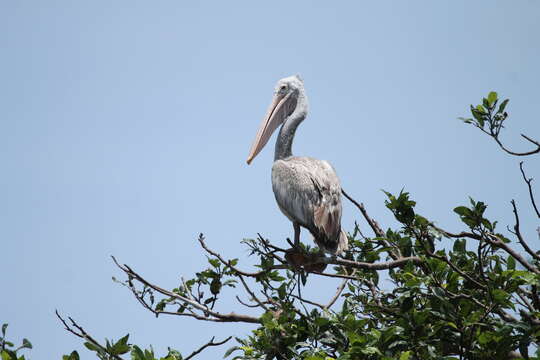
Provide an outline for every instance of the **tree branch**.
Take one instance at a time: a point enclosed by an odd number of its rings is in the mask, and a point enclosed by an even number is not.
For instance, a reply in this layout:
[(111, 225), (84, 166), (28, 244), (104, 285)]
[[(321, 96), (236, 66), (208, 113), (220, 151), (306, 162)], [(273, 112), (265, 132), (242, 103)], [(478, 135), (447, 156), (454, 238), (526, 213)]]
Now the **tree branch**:
[(383, 262), (375, 263), (358, 262), (345, 259), (331, 258), (325, 257), (319, 258), (313, 261), (314, 262), (309, 262), (303, 265), (311, 265), (319, 263), (322, 263), (334, 265), (340, 265), (351, 268), (363, 269), (372, 270), (385, 270), (404, 266), (410, 261), (417, 265), (423, 263), (423, 261), (420, 257), (414, 256), (407, 257), (402, 257), (396, 260)]
[(346, 280), (343, 280), (339, 287), (338, 287), (336, 292), (334, 296), (330, 300), (324, 307), (325, 310), (331, 308), (337, 300), (343, 291), (345, 287), (348, 282), (348, 279), (344, 279)]
[[(163, 295), (179, 300), (189, 305), (198, 310), (203, 312), (204, 316), (195, 314), (183, 314), (186, 316), (191, 316), (201, 320), (220, 322), (236, 322), (259, 323), (259, 319), (248, 315), (238, 314), (233, 312), (226, 314), (217, 312), (198, 302), (178, 294), (162, 288), (149, 282), (125, 264), (121, 265), (118, 263), (114, 256), (112, 256), (114, 263), (127, 275), (129, 279), (134, 279)], [(176, 314), (180, 315), (182, 313), (169, 313), (172, 314)]]
[[(365, 219), (368, 223), (372, 229), (375, 235), (380, 238), (385, 238), (386, 234), (381, 228), (376, 220), (372, 219), (367, 212), (363, 204), (359, 203), (350, 196), (342, 189), (342, 194), (352, 203), (359, 209)], [(389, 252), (390, 256), (395, 260), (400, 259), (401, 255), (399, 248), (388, 243), (387, 241), (383, 240), (384, 246), (390, 247), (394, 249), (394, 251)]]
[(205, 242), (205, 238), (202, 232), (199, 236), (198, 240), (200, 244), (205, 251), (210, 254), (216, 258), (223, 264), (239, 274), (244, 276), (251, 277), (256, 277), (267, 272), (266, 270), (261, 271), (253, 273), (249, 273), (241, 270), (237, 268), (230, 263), (230, 261), (225, 260), (221, 255), (214, 251), (208, 248)]
[(509, 254), (511, 255), (528, 270), (536, 274), (540, 274), (540, 270), (533, 266), (517, 252), (500, 239), (494, 234), (487, 234), (488, 235), (486, 238), (490, 243), (497, 246), (501, 248)]
[(524, 180), (528, 187), (529, 194), (531, 202), (538, 218), (540, 218), (540, 212), (537, 207), (533, 194), (531, 182), (532, 182), (533, 178), (527, 178), (523, 168), (523, 161), (521, 161), (520, 164), (520, 170)]
[(62, 318), (57, 310), (55, 310), (55, 314), (64, 326), (65, 330), (66, 330), (76, 336), (81, 338), (94, 345), (113, 358), (119, 360), (124, 360), (119, 356), (111, 353), (88, 333), (70, 317), (68, 318), (72, 325), (70, 325)]
[(249, 287), (243, 278), (242, 275), (239, 275), (239, 278), (244, 287), (246, 291), (251, 297), (253, 301), (254, 301), (261, 307), (266, 311), (270, 310), (257, 298), (253, 292)]
[(215, 337), (211, 337), (213, 338), (207, 343), (202, 346), (198, 349), (194, 351), (188, 356), (184, 358), (184, 360), (188, 360), (191, 359), (198, 354), (208, 347), (213, 346), (218, 346), (222, 345), (227, 342), (233, 337), (231, 336), (229, 336), (229, 337), (220, 342), (214, 342)]
[(540, 144), (538, 141), (534, 140), (523, 134), (521, 134), (522, 137), (533, 144), (537, 146), (537, 148), (533, 150), (526, 152), (515, 152), (510, 150), (505, 147), (499, 139), (497, 133), (496, 137), (495, 135), (491, 135), (502, 150), (511, 155), (518, 156), (526, 156), (535, 154), (540, 152)]
[(520, 231), (520, 226), (519, 217), (515, 201), (512, 198), (511, 202), (515, 219), (515, 223), (514, 228), (515, 234), (523, 248), (535, 259), (540, 261), (540, 256), (529, 247), (525, 240), (524, 240)]

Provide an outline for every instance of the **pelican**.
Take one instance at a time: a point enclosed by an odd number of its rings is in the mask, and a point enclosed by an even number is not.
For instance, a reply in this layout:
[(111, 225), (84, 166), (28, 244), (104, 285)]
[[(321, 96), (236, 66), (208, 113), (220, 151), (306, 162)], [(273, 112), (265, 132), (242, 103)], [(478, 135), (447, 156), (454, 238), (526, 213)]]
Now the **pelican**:
[(304, 87), (303, 81), (297, 74), (278, 81), (274, 91), (273, 99), (256, 135), (247, 160), (248, 166), (266, 144), (277, 127), (281, 126), (276, 142), (274, 162), (272, 168), (272, 185), (275, 198), (282, 213), (292, 222), (294, 230), (294, 243), (297, 248), (299, 244), (301, 227), (305, 228), (312, 234), (314, 241), (321, 250), (333, 255), (337, 255), (348, 249), (348, 241), (345, 233), (341, 228), (341, 217), (342, 211), (340, 182), (333, 167), (327, 161), (306, 157), (292, 156), (292, 144), (296, 130), (301, 122), (306, 118), (308, 111), (308, 102)]

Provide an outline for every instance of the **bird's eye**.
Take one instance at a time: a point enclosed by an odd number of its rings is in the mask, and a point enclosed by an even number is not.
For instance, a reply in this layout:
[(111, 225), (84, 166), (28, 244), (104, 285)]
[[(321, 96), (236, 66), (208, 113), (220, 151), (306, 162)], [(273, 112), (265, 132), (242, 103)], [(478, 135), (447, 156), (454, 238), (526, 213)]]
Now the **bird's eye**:
[(287, 87), (286, 85), (282, 85), (280, 88), (280, 91), (284, 91), (288, 88)]

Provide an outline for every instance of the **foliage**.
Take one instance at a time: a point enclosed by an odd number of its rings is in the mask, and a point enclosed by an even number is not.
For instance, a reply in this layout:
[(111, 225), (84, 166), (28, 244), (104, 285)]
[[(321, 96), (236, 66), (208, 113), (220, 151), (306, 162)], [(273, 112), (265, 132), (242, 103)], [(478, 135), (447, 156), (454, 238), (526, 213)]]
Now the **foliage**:
[[(89, 350), (95, 352), (96, 357), (103, 360), (117, 359), (117, 356), (129, 353), (132, 360), (181, 360), (183, 359), (181, 355), (178, 351), (172, 349), (168, 349), (168, 353), (163, 357), (156, 357), (152, 348), (142, 350), (139, 346), (128, 343), (129, 334), (115, 342), (107, 340), (106, 339), (104, 348), (98, 344), (88, 341), (84, 342), (85, 347)], [(63, 356), (62, 360), (79, 360), (79, 354), (74, 350), (71, 354)]]
[(6, 339), (6, 335), (8, 324), (6, 323), (1, 326), (0, 345), (0, 356), (1, 360), (25, 360), (25, 355), (19, 355), (20, 351), (24, 349), (32, 349), (32, 345), (28, 339), (23, 338), (21, 345), (17, 347), (11, 342)]
[[(418, 213), (415, 202), (406, 191), (395, 194), (386, 191), (386, 206), (399, 224), (384, 231), (377, 221), (369, 216), (364, 206), (345, 194), (357, 207), (373, 233), (371, 237), (364, 234), (358, 224), (349, 236), (350, 249), (341, 257), (327, 257), (309, 247), (282, 249), (261, 236), (242, 241), (258, 263), (253, 271), (241, 270), (238, 259), (227, 260), (208, 246), (202, 233), (198, 240), (208, 259), (207, 265), (191, 279), (181, 279), (175, 288), (167, 290), (147, 280), (132, 268), (113, 259), (125, 280), (115, 280), (127, 288), (144, 308), (156, 315), (181, 316), (212, 322), (243, 322), (253, 324), (251, 335), (245, 338), (236, 338), (237, 344), (227, 350), (224, 356), (234, 359), (303, 359), (307, 360), (390, 359), (540, 359), (538, 344), (540, 340), (540, 254), (532, 250), (521, 232), (517, 204), (511, 201), (515, 222), (512, 228), (500, 230), (496, 221), (489, 218), (487, 203), (473, 199), (452, 209), (462, 224), (462, 232), (451, 232), (438, 227), (433, 219)], [(500, 102), (496, 93), (492, 92), (477, 106), (470, 106), (472, 118), (461, 118), (492, 137), (506, 153), (518, 156), (532, 155), (540, 151), (539, 143), (523, 134), (526, 140), (539, 146), (537, 150), (521, 153), (508, 150), (498, 137), (507, 117), (507, 99)], [(71, 318), (69, 323), (58, 315), (67, 330), (82, 338), (86, 347), (102, 359), (121, 359), (128, 354), (135, 360), (157, 359), (151, 349), (144, 350), (128, 342), (128, 335), (115, 342), (99, 343)], [(337, 290), (324, 303), (302, 296), (302, 288), (318, 285), (320, 276), (336, 280)], [(190, 359), (206, 348), (223, 344), (231, 338), (218, 342), (210, 341), (186, 357), (171, 349), (161, 360)], [(222, 299), (234, 297), (246, 308), (245, 313), (218, 311)], [(520, 167), (535, 209), (531, 181)], [(72, 352), (65, 360), (79, 359), (77, 352)]]

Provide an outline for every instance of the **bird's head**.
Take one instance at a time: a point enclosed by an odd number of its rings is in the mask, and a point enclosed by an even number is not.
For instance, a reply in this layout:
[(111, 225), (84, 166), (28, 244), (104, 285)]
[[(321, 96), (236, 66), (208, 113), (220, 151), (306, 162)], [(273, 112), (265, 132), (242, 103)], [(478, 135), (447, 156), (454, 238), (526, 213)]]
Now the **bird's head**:
[(297, 96), (304, 91), (304, 86), (303, 81), (298, 74), (292, 76), (286, 77), (279, 80), (275, 86), (274, 95), (281, 94), (285, 95), (289, 93), (294, 93), (295, 96)]
[(275, 130), (295, 111), (300, 97), (305, 97), (303, 80), (297, 75), (293, 75), (279, 80), (276, 84), (272, 101), (262, 122), (258, 131), (254, 142), (251, 148), (247, 161), (249, 165), (266, 144)]

